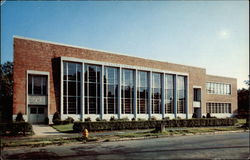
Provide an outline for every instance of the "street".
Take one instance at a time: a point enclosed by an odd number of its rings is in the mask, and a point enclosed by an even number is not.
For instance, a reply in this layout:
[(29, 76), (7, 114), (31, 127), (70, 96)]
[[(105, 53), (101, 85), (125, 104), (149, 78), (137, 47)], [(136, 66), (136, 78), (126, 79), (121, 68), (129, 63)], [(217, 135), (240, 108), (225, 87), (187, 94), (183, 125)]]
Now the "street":
[(218, 134), (204, 135), (184, 136), (150, 139), (125, 141), (79, 144), (71, 144), (59, 146), (50, 146), (34, 148), (4, 149), (2, 153), (3, 155), (3, 159), (58, 159), (56, 158), (65, 159), (138, 159), (188, 159), (186, 158), (195, 159), (213, 158), (232, 159), (246, 159), (250, 157), (249, 152), (249, 132), (244, 132), (242, 133), (232, 133)]

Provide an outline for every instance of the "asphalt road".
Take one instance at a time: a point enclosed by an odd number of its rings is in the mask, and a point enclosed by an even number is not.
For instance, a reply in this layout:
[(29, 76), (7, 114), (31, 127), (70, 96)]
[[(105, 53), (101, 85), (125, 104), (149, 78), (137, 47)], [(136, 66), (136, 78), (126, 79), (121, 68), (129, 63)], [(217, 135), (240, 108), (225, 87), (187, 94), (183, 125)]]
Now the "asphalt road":
[(85, 159), (89, 160), (96, 159), (144, 159), (209, 159), (219, 158), (226, 159), (246, 159), (250, 157), (249, 150), (249, 132), (244, 132), (240, 133), (231, 133), (207, 135), (184, 136), (161, 138), (140, 140), (124, 141), (81, 144), (76, 144), (57, 146), (51, 146), (35, 148), (29, 148), (9, 149), (2, 151), (3, 159), (66, 159), (70, 160), (74, 159)]

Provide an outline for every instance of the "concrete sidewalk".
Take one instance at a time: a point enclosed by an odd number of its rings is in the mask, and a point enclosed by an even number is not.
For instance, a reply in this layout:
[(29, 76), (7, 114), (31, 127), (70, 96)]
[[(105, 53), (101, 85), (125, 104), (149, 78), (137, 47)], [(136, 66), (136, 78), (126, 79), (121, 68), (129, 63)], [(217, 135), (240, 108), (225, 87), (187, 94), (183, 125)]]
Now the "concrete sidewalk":
[(61, 133), (57, 131), (57, 130), (52, 127), (48, 125), (32, 125), (33, 129), (33, 130), (35, 134), (34, 136), (46, 136), (61, 135), (65, 135), (65, 133)]

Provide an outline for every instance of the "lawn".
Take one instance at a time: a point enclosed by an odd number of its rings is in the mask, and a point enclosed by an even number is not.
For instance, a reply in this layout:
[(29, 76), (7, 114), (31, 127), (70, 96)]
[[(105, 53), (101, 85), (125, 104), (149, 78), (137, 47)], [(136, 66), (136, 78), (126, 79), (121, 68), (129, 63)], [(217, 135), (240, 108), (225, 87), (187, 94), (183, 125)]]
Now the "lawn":
[(238, 126), (242, 125), (246, 123), (246, 119), (237, 119), (237, 123), (234, 125)]
[(57, 130), (57, 131), (65, 133), (70, 133), (74, 132), (73, 129), (73, 123), (69, 123), (71, 124), (59, 125), (53, 125), (51, 126)]

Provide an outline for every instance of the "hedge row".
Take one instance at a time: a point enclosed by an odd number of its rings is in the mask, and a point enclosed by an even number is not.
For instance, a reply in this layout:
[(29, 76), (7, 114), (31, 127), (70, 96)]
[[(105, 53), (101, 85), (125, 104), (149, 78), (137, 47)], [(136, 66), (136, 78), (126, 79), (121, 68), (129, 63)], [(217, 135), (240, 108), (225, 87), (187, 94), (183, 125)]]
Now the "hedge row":
[(0, 135), (17, 135), (21, 134), (24, 135), (29, 134), (33, 134), (33, 129), (31, 124), (27, 122), (13, 122), (11, 123), (0, 123), (0, 129), (1, 127), (0, 131), (1, 129)]
[(235, 118), (218, 119), (212, 118), (208, 118), (210, 119), (190, 119), (170, 120), (159, 120), (139, 121), (108, 121), (88, 122), (75, 122), (73, 126), (74, 131), (76, 132), (80, 132), (84, 129), (86, 128), (90, 131), (97, 131), (112, 130), (116, 130), (137, 129), (149, 129), (154, 128), (161, 125), (165, 125), (165, 127), (198, 127), (219, 126), (230, 126), (234, 125), (237, 121), (237, 119)]

